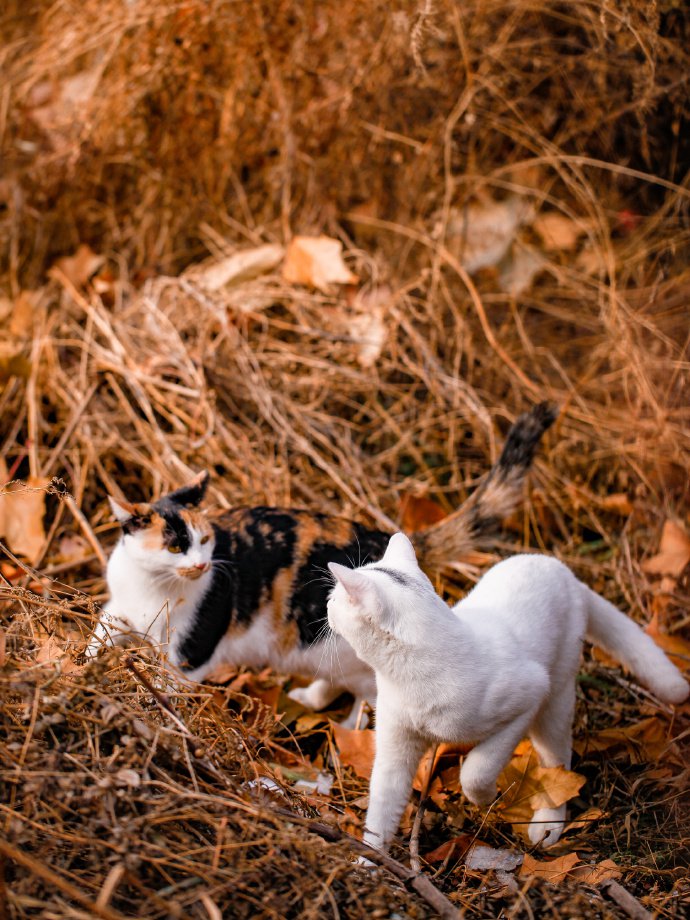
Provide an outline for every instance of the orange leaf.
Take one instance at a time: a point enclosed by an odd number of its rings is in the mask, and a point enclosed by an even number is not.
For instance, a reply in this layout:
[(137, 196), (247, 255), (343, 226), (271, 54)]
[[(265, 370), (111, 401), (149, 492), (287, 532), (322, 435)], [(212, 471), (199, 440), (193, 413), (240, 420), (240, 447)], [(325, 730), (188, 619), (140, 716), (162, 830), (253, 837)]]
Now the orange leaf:
[(628, 516), (633, 512), (634, 507), (626, 493), (615, 493), (602, 497), (599, 501), (600, 506), (604, 509), (623, 516)]
[(45, 533), (43, 523), (45, 508), (45, 489), (49, 482), (46, 478), (30, 477), (25, 483), (15, 482), (8, 484), (0, 493), (0, 525), (10, 549), (18, 555), (25, 557), (31, 562), (37, 559), (45, 543)]
[(564, 833), (574, 830), (588, 829), (594, 822), (603, 818), (606, 814), (599, 808), (593, 807), (586, 810), (574, 819), (567, 823), (564, 829)]
[(658, 554), (643, 562), (642, 567), (643, 571), (649, 574), (671, 575), (676, 577), (680, 575), (690, 560), (690, 540), (684, 528), (678, 523), (669, 519), (664, 522)]
[(448, 513), (435, 501), (425, 496), (417, 496), (403, 491), (399, 507), (400, 526), (402, 530), (408, 533), (412, 533), (424, 530), (446, 517)]
[(538, 860), (526, 853), (519, 873), (520, 877), (532, 876), (544, 879), (553, 883), (561, 882), (574, 868), (580, 859), (577, 853), (572, 853), (550, 860)]
[(596, 886), (607, 880), (620, 877), (623, 874), (612, 859), (606, 859), (594, 866), (578, 866), (571, 870), (570, 875), (585, 884), (592, 886)]
[(356, 774), (364, 779), (370, 779), (375, 753), (375, 732), (369, 729), (357, 730), (346, 729), (337, 723), (333, 723), (333, 731), (338, 750), (341, 763), (345, 766), (351, 766)]
[(105, 262), (105, 257), (97, 255), (88, 245), (81, 244), (73, 256), (60, 258), (54, 265), (76, 288), (83, 287)]
[(360, 279), (348, 269), (342, 257), (342, 245), (339, 240), (323, 236), (315, 237), (295, 236), (288, 246), (283, 267), (283, 278), (288, 282), (314, 287), (326, 293), (330, 292), (332, 283), (343, 284), (354, 284)]
[[(220, 663), (215, 667), (211, 673), (207, 674), (204, 680), (216, 684), (224, 684), (233, 679), (237, 680), (237, 666)], [(240, 675), (243, 680), (240, 686), (235, 686), (235, 681), (230, 685), (230, 689), (240, 691), (249, 678), (248, 671)], [(245, 673), (248, 675), (245, 678)]]
[(413, 784), (414, 789), (421, 791), (427, 781), (432, 765), (432, 758), (434, 758), (432, 776), (442, 772), (445, 778), (445, 782), (452, 791), (456, 791), (459, 787), (459, 763), (460, 757), (468, 753), (472, 748), (472, 744), (460, 744), (440, 743), (436, 749), (429, 748), (420, 761)]
[(462, 835), (452, 838), (424, 855), (424, 859), (430, 863), (438, 863), (443, 862), (446, 858), (450, 859), (454, 858), (458, 859), (462, 858), (475, 841), (474, 836), (469, 834), (462, 834)]
[(606, 729), (591, 736), (583, 741), (579, 740), (573, 745), (579, 754), (601, 752), (621, 747), (625, 748), (632, 762), (639, 763), (654, 763), (662, 759), (668, 762), (678, 762), (678, 753), (674, 748), (672, 741), (668, 736), (668, 729), (664, 722), (656, 717), (650, 717), (627, 727)]
[(55, 637), (50, 636), (43, 640), (39, 646), (36, 653), (36, 662), (46, 664), (53, 662), (60, 662), (62, 674), (66, 674), (79, 669), (78, 666), (69, 656)]
[(577, 222), (558, 212), (553, 211), (541, 214), (533, 221), (533, 228), (541, 239), (546, 251), (571, 251), (576, 248), (579, 237), (588, 231), (585, 221)]
[(527, 828), (536, 808), (556, 807), (564, 803), (577, 794), (584, 782), (585, 778), (562, 767), (546, 768), (540, 766), (535, 753), (528, 742), (522, 742), (512, 759), (499, 776), (498, 787), (504, 793), (496, 807), (503, 819), (513, 824), (515, 831), (527, 839)]
[(34, 320), (40, 297), (40, 291), (23, 290), (21, 291), (14, 304), (9, 325), (9, 333), (12, 338), (27, 338), (31, 337), (33, 330)]

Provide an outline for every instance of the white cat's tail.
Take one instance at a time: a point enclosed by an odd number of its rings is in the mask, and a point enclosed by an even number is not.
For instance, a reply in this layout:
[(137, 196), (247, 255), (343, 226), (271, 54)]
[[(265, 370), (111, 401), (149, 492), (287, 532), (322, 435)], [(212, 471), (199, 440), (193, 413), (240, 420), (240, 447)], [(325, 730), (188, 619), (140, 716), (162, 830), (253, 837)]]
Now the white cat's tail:
[(641, 682), (655, 693), (661, 700), (671, 703), (682, 703), (690, 694), (690, 687), (677, 667), (667, 658), (665, 654), (638, 625), (606, 600), (587, 587), (582, 585), (587, 593), (588, 613), (587, 638), (613, 656), (638, 677)]

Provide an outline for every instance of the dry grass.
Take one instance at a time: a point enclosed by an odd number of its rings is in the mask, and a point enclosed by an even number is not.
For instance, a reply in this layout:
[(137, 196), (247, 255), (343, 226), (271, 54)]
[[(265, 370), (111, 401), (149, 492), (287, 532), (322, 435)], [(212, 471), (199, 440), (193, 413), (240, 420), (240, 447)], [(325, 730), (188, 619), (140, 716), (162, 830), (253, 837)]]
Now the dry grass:
[[(269, 809), (251, 780), (276, 775), (305, 756), (333, 766), (323, 730), (293, 739), (251, 695), (206, 689), (173, 697), (175, 713), (205, 749), (196, 756), (189, 738), (115, 654), (87, 667), (75, 664), (105, 591), (99, 554), (116, 539), (104, 494), (158, 494), (203, 467), (212, 470), (211, 500), (217, 505), (279, 503), (335, 511), (384, 527), (399, 519), (401, 492), (429, 493), (450, 511), (495, 458), (507, 426), (523, 408), (547, 398), (564, 409), (536, 464), (529, 499), (501, 537), (501, 553), (526, 544), (555, 552), (640, 622), (647, 621), (660, 588), (639, 566), (656, 548), (664, 517), (687, 519), (690, 431), (688, 330), (690, 16), (680, 8), (634, 0), (574, 5), (545, 2), (252, 3), (58, 2), (10, 3), (3, 14), (0, 103), (0, 270), (8, 345), (1, 357), (0, 453), (13, 477), (59, 478), (72, 498), (48, 496), (46, 542), (32, 574), (2, 569), (2, 835), (12, 849), (0, 874), (0, 916), (269, 917), (427, 915), (430, 908), (391, 878), (353, 872), (345, 843), (327, 843)], [(608, 816), (575, 840), (579, 853), (618, 861), (627, 887), (663, 917), (681, 917), (687, 897), (688, 808), (684, 775), (675, 769), (663, 779), (621, 750), (611, 757), (583, 756), (576, 767), (589, 778), (581, 805), (597, 804)], [(575, 251), (546, 251), (547, 264), (535, 284), (517, 297), (502, 291), (494, 268), (467, 275), (458, 223), (469, 206), (513, 195), (538, 212), (558, 212), (586, 227)], [(229, 288), (209, 291), (199, 261), (307, 232), (338, 236), (365, 291), (316, 292), (284, 283), (278, 269)], [(592, 888), (534, 882), (516, 896), (488, 877), (447, 871), (435, 881), (476, 916), (619, 916)], [(584, 670), (578, 735), (666, 714), (591, 659)], [(361, 364), (362, 335), (352, 318), (380, 308), (387, 339), (373, 366)], [(668, 609), (667, 629), (688, 637), (688, 583), (680, 578)], [(84, 242), (106, 260), (92, 274), (56, 261)], [(345, 811), (365, 789), (346, 772), (334, 812)], [(64, 553), (63, 536), (84, 538), (84, 554), (76, 562)], [(439, 820), (428, 832), (430, 846), (457, 832)], [(624, 492), (635, 508), (622, 516), (607, 496)], [(489, 825), (491, 841), (516, 844), (499, 824)], [(289, 807), (308, 815), (311, 805), (288, 791)], [(520, 239), (539, 249), (533, 227), (524, 226)], [(136, 666), (154, 676), (157, 665), (142, 658)], [(669, 731), (687, 732), (687, 712)]]

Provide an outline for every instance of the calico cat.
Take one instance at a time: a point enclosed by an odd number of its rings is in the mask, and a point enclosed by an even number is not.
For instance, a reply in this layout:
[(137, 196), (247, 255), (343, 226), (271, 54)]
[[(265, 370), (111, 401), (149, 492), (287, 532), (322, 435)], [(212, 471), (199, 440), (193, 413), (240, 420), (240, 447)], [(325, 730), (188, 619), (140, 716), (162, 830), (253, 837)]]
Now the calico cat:
[[(332, 562), (328, 564), (336, 581), (327, 606), (329, 625), (377, 674), (376, 746), (364, 840), (375, 847), (386, 850), (407, 802), (418, 763), (427, 746), (440, 742), (475, 744), (461, 766), (460, 781), (464, 795), (475, 805), (487, 805), (496, 797), (496, 780), (523, 736), (528, 735), (543, 767), (570, 766), (576, 678), (584, 636), (615, 656), (662, 700), (677, 704), (688, 698), (688, 683), (660, 649), (633, 621), (578, 580), (562, 562), (543, 555), (517, 555), (502, 561), (488, 571), (469, 594), (451, 609), (438, 595), (417, 562), (412, 544), (404, 534), (394, 534), (381, 561), (354, 570)], [(551, 845), (561, 837), (566, 811), (565, 806), (537, 809), (527, 831), (533, 844)]]
[[(122, 528), (122, 535), (108, 562), (107, 577), (110, 599), (86, 651), (93, 656), (105, 641), (119, 644), (134, 634), (157, 646), (190, 680), (201, 681), (221, 665), (270, 666), (282, 672), (314, 677), (309, 687), (293, 689), (290, 696), (309, 708), (322, 709), (347, 689), (357, 698), (351, 717), (356, 719), (362, 699), (373, 705), (376, 693), (374, 674), (343, 639), (330, 638), (326, 618), (326, 602), (330, 587), (325, 566), (330, 560), (350, 565), (356, 560), (378, 559), (383, 556), (390, 534), (348, 520), (309, 511), (270, 507), (237, 508), (208, 519), (199, 509), (209, 477), (204, 473), (187, 485), (154, 502), (134, 504), (110, 498), (112, 509)], [(543, 403), (519, 417), (509, 433), (500, 458), (474, 493), (459, 509), (422, 534), (415, 535), (423, 563), (431, 575), (454, 562), (484, 538), (499, 519), (513, 509), (521, 497), (523, 482), (542, 433), (551, 425), (557, 413)]]

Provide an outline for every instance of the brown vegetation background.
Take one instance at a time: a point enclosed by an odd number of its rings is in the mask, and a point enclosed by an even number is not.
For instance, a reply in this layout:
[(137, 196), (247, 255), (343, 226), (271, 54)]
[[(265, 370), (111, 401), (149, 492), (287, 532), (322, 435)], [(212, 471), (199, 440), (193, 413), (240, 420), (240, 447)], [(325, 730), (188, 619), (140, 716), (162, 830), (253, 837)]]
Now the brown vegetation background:
[[(104, 591), (102, 558), (117, 537), (104, 496), (158, 494), (202, 468), (211, 469), (215, 505), (282, 503), (342, 513), (379, 526), (416, 525), (460, 503), (497, 455), (508, 425), (523, 410), (547, 398), (563, 410), (539, 455), (524, 506), (499, 536), (496, 555), (471, 557), (441, 587), (456, 597), (491, 559), (527, 545), (554, 553), (656, 635), (688, 667), (687, 511), (689, 458), (690, 15), (682, 4), (641, 0), (570, 3), (541, 0), (249, 2), (102, 0), (10, 3), (0, 13), (0, 319), (0, 461), (14, 489), (2, 573), (2, 761), (0, 916), (270, 917), (428, 915), (430, 905), (389, 877), (353, 871), (347, 843), (327, 844), (259, 799), (257, 776), (272, 777), (286, 792), (280, 807), (356, 828), (367, 785), (340, 759), (327, 723), (275, 722), (286, 707), (275, 676), (173, 698), (180, 726), (116, 654), (85, 667), (78, 659)], [(567, 836), (556, 860), (577, 851), (583, 865), (614, 859), (626, 887), (660, 917), (681, 917), (688, 906), (687, 706), (672, 714), (587, 652), (576, 731), (584, 746), (575, 768), (588, 779), (574, 810), (597, 806), (603, 814)], [(521, 875), (518, 888), (454, 859), (424, 871), (471, 916), (624, 916), (596, 887), (567, 871)], [(457, 811), (452, 797), (422, 832), (422, 852), (469, 830), (495, 846), (526, 847), (505, 822)], [(286, 252), (295, 236), (322, 236), (340, 241), (351, 283), (286, 273)], [(338, 797), (305, 799), (293, 790), (289, 772), (305, 764), (337, 774)], [(616, 744), (586, 744), (607, 729), (620, 731)], [(143, 658), (135, 666), (152, 677), (157, 665)]]

